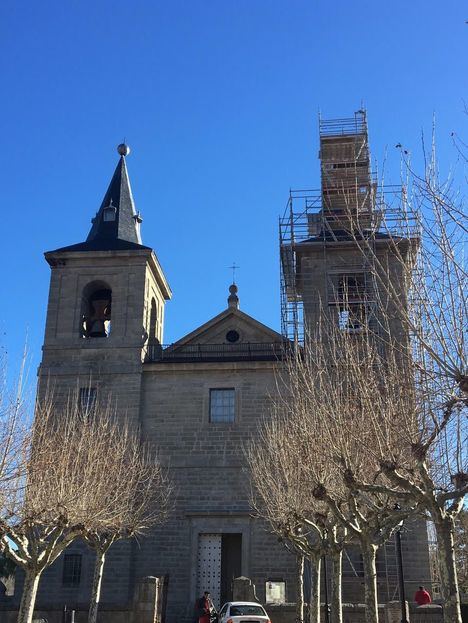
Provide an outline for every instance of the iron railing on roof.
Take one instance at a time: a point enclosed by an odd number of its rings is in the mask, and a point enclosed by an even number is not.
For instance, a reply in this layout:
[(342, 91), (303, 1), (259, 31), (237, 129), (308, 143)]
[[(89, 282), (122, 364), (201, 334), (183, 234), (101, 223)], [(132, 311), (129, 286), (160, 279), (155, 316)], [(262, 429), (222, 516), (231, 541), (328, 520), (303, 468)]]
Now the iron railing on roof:
[(267, 361), (282, 360), (291, 355), (294, 345), (288, 341), (282, 342), (269, 342), (265, 343), (245, 342), (230, 344), (189, 344), (177, 346), (173, 345), (149, 345), (147, 358), (147, 362), (162, 363), (168, 362), (227, 361)]
[(367, 120), (365, 111), (359, 111), (354, 114), (355, 117), (334, 119), (319, 119), (319, 131), (320, 137), (328, 137), (343, 136), (347, 135), (352, 136), (356, 136), (362, 134), (367, 134)]

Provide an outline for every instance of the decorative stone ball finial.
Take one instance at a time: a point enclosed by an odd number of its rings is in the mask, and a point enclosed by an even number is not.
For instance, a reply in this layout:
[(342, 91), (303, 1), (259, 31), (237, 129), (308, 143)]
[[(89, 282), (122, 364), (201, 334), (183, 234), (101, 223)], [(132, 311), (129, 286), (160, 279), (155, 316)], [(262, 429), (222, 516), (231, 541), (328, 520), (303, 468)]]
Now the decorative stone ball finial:
[(117, 149), (118, 153), (122, 156), (128, 156), (130, 152), (131, 151), (129, 146), (127, 144), (123, 143), (122, 143), (118, 145)]
[(230, 294), (228, 298), (228, 306), (230, 307), (239, 308), (239, 298), (237, 295), (238, 289), (237, 285), (233, 283), (234, 284), (230, 285), (229, 290)]

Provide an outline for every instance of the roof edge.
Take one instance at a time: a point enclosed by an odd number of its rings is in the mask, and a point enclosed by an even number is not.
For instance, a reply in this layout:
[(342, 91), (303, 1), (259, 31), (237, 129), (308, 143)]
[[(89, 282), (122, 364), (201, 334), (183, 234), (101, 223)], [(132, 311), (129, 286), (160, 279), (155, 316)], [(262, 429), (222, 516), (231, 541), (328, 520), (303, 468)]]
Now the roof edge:
[(180, 347), (188, 342), (198, 335), (202, 334), (218, 323), (231, 315), (239, 317), (254, 325), (257, 328), (262, 331), (270, 334), (273, 342), (289, 342), (289, 340), (279, 333), (239, 309), (231, 307), (230, 306), (206, 322), (182, 337), (167, 348), (171, 349)]

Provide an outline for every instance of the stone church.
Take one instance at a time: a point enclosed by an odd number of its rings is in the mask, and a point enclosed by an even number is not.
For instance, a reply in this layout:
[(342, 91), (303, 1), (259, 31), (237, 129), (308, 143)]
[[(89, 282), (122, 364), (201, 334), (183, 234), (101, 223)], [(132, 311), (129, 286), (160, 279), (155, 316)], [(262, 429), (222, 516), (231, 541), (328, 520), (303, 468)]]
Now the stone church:
[[(305, 215), (306, 229), (302, 240), (281, 239), (283, 334), (279, 334), (240, 309), (237, 287), (234, 283), (225, 294), (215, 293), (220, 299), (220, 313), (169, 346), (164, 346), (165, 304), (173, 294), (154, 249), (142, 243), (140, 212), (135, 208), (127, 168), (128, 146), (119, 145), (119, 161), (86, 240), (44, 253), (51, 270), (51, 277), (40, 379), (52, 379), (57, 395), (67, 396), (80, 383), (79, 400), (89, 402), (97, 391), (112, 394), (122, 414), (138, 423), (145, 440), (155, 444), (174, 484), (175, 504), (168, 522), (137, 541), (118, 542), (110, 549), (104, 573), (102, 611), (126, 612), (131, 605), (137, 580), (147, 576), (164, 576), (166, 589), (165, 620), (170, 623), (190, 620), (196, 596), (209, 589), (218, 607), (231, 596), (232, 578), (242, 575), (253, 580), (260, 601), (295, 601), (295, 559), (252, 513), (249, 503), (249, 484), (244, 467), (243, 444), (253, 437), (275, 391), (275, 376), (282, 358), (298, 335), (297, 316), (311, 318), (319, 278), (344, 279), (359, 292), (364, 274), (349, 257), (349, 241), (342, 240), (343, 226), (333, 226), (325, 233), (315, 217)], [(43, 574), (37, 600), (38, 609), (50, 611), (63, 607), (85, 609), (90, 594), (94, 554), (77, 541)], [(322, 191), (329, 176), (348, 170), (342, 164), (349, 156), (344, 138), (353, 144), (352, 161), (356, 161), (355, 142), (362, 132), (353, 126), (344, 132), (321, 136)], [(404, 535), (407, 589), (429, 579), (427, 536), (423, 528)], [(362, 563), (352, 552), (345, 560), (344, 601), (362, 601)], [(382, 552), (379, 564), (379, 587), (384, 601), (395, 596), (396, 578), (394, 550), (392, 544)], [(358, 324), (366, 321), (366, 311), (356, 298), (350, 305), (332, 308), (344, 330), (358, 330)], [(325, 193), (318, 213), (330, 221), (338, 214), (325, 200), (332, 195)], [(366, 160), (360, 186), (371, 185)], [(340, 144), (333, 153), (330, 137)], [(21, 588), (19, 581), (14, 599), (18, 601)], [(328, 261), (324, 259), (322, 244), (326, 244)], [(337, 167), (325, 169), (326, 159)], [(294, 307), (302, 299), (302, 312)], [(227, 295), (227, 303), (222, 310), (222, 298)], [(290, 332), (291, 317), (294, 321), (294, 332)], [(283, 223), (283, 232), (287, 232), (287, 219)]]

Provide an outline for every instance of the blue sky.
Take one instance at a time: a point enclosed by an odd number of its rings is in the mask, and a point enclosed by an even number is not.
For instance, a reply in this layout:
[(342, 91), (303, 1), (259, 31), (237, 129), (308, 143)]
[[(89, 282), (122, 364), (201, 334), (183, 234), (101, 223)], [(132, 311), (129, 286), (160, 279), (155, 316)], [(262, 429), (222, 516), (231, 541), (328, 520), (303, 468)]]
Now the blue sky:
[(40, 358), (50, 274), (42, 252), (86, 239), (91, 218), (99, 206), (118, 158), (114, 147), (125, 137), (133, 150), (127, 162), (136, 203), (143, 216), (143, 242), (155, 249), (175, 295), (166, 308), (165, 342), (173, 341), (225, 308), (233, 260), (240, 266), (237, 275), (242, 310), (279, 330), (278, 216), (284, 209), (290, 188), (314, 188), (319, 185), (317, 117), (349, 116), (364, 103), (368, 111), (372, 155), (381, 162), (386, 157), (387, 181), (398, 182), (399, 160), (395, 144), (400, 142), (418, 154), (422, 129), (430, 133), (432, 117), (436, 116), (440, 159), (446, 166), (455, 159), (450, 136), (453, 130), (466, 138), (467, 64), (468, 13), (463, 2), (427, 0), (362, 1), (284, 0), (55, 1), (33, 2), (6, 0), (0, 7), (0, 60), (2, 75), (2, 215), (0, 340), (15, 365), (27, 335), (34, 369)]

